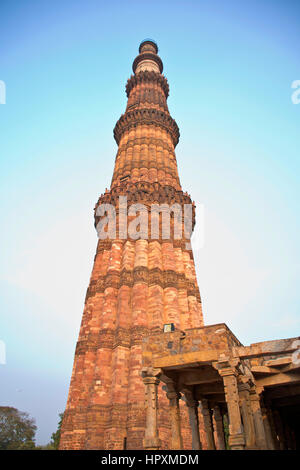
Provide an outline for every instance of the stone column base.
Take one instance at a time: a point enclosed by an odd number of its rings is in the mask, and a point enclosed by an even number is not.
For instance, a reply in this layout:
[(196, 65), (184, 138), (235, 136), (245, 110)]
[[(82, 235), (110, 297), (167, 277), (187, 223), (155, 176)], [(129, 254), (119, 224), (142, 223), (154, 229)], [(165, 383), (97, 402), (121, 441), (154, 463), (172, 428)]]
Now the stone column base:
[(242, 434), (238, 434), (229, 436), (229, 445), (232, 450), (244, 450), (245, 446), (245, 444), (244, 435), (241, 433)]
[(159, 450), (161, 446), (161, 440), (158, 438), (145, 438), (143, 441), (143, 446), (145, 450)]

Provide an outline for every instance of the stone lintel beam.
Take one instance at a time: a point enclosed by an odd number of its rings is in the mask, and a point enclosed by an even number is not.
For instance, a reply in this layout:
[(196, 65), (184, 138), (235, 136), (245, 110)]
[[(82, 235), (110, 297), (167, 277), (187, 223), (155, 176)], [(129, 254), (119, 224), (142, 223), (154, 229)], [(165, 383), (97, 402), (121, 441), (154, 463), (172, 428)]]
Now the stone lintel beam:
[(180, 375), (180, 383), (184, 384), (188, 386), (196, 385), (203, 386), (207, 385), (207, 387), (212, 387), (218, 384), (219, 381), (220, 385), (222, 383), (219, 375), (215, 369), (211, 367), (205, 369), (201, 368), (196, 368), (192, 372), (191, 370), (187, 371), (181, 368)]
[(196, 398), (201, 401), (202, 398), (208, 399), (210, 403), (214, 404), (215, 403), (219, 404), (224, 403), (226, 403), (225, 395), (224, 392), (221, 396), (221, 394), (215, 394), (211, 393), (213, 394), (206, 394), (202, 395), (200, 394), (196, 394)]
[(259, 374), (274, 374), (278, 373), (278, 370), (274, 368), (263, 365), (259, 366), (251, 366), (251, 371), (254, 375)]
[(275, 359), (272, 359), (264, 361), (264, 365), (266, 366), (273, 367), (279, 367), (281, 366), (290, 364), (292, 361), (292, 357), (290, 354), (289, 356), (279, 357)]
[(299, 343), (300, 337), (291, 338), (285, 339), (268, 341), (257, 343), (251, 344), (250, 346), (242, 347), (234, 347), (232, 351), (234, 356), (237, 356), (244, 359), (247, 358), (265, 356), (269, 355), (273, 356), (277, 354), (280, 355), (287, 353), (294, 352), (299, 348)]
[(285, 372), (287, 373), (278, 373), (275, 375), (264, 377), (259, 378), (259, 377), (256, 378), (256, 382), (258, 386), (268, 387), (271, 386), (285, 385), (292, 384), (296, 384), (300, 383), (300, 373), (289, 373)]
[(201, 395), (213, 394), (217, 394), (224, 395), (224, 389), (223, 384), (220, 380), (220, 382), (211, 383), (207, 383), (196, 385), (195, 386), (195, 396), (196, 398)]
[(300, 368), (300, 362), (298, 363), (291, 363), (282, 368), (281, 367), (281, 372), (291, 372), (296, 371), (298, 372)]
[(178, 354), (170, 355), (154, 359), (154, 366), (158, 368), (163, 368), (165, 369), (179, 367), (183, 367), (186, 365), (198, 365), (209, 364), (214, 361), (217, 361), (220, 355), (220, 351), (211, 349), (213, 350), (206, 350), (188, 353), (182, 354)]

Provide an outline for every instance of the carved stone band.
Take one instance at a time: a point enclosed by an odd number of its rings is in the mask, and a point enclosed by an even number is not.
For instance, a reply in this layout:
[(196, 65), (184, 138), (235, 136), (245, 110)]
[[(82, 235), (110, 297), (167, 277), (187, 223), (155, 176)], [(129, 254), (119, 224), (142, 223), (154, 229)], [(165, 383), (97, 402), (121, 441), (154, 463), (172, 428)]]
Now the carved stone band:
[(114, 132), (114, 137), (118, 145), (119, 144), (121, 137), (125, 131), (129, 129), (134, 126), (135, 127), (142, 124), (158, 126), (166, 130), (171, 135), (173, 142), (175, 148), (179, 140), (180, 133), (176, 121), (168, 114), (162, 111), (152, 108), (146, 108), (144, 109), (138, 109), (131, 111), (129, 111), (122, 115), (115, 125)]

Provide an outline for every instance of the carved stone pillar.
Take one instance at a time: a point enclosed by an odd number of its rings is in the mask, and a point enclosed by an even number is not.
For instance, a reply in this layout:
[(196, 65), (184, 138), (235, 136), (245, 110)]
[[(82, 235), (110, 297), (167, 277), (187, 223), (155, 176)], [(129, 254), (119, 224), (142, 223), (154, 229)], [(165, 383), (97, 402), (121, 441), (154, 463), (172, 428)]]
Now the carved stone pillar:
[(203, 417), (205, 431), (207, 443), (207, 446), (208, 450), (215, 450), (216, 448), (214, 438), (211, 409), (210, 411), (207, 399), (201, 399), (201, 409)]
[(276, 450), (280, 450), (280, 446), (278, 437), (276, 429), (275, 424), (273, 413), (273, 410), (269, 403), (270, 402), (266, 403), (268, 419), (269, 421), (272, 435), (274, 446)]
[(181, 422), (179, 404), (180, 393), (177, 392), (174, 382), (169, 382), (165, 385), (167, 385), (167, 398), (169, 399), (170, 409), (169, 407), (170, 412), (171, 430), (171, 449), (174, 450), (183, 449), (183, 444), (181, 432)]
[(146, 368), (142, 370), (143, 383), (144, 382), (146, 388), (145, 392), (146, 396), (146, 425), (145, 436), (143, 444), (145, 449), (154, 450), (158, 450), (160, 447), (160, 441), (158, 433), (158, 427), (157, 410), (158, 406), (157, 397), (157, 393), (158, 385), (160, 382), (159, 378), (161, 373), (161, 369)]
[(252, 411), (254, 421), (255, 433), (255, 438), (256, 444), (259, 449), (264, 450), (268, 449), (267, 441), (266, 436), (261, 409), (260, 401), (260, 397), (257, 391), (255, 386), (250, 387), (250, 404)]
[(222, 415), (220, 411), (220, 407), (216, 405), (213, 409), (213, 413), (216, 429), (217, 442), (217, 446), (219, 450), (224, 450), (226, 449), (224, 431)]
[(229, 445), (232, 450), (243, 450), (245, 446), (245, 441), (243, 428), (241, 418), (239, 403), (239, 398), (237, 380), (238, 373), (236, 368), (239, 362), (237, 358), (233, 359), (225, 358), (213, 364), (216, 369), (217, 369), (223, 380), (229, 419)]
[(291, 431), (289, 426), (288, 423), (285, 422), (284, 427), (285, 438), (286, 444), (286, 449), (288, 450), (292, 450), (291, 439)]
[(264, 404), (266, 409), (266, 413), (269, 425), (271, 435), (271, 439), (273, 444), (273, 448), (278, 451), (280, 448), (279, 442), (276, 429), (273, 414), (273, 410), (272, 403), (266, 396), (264, 399)]
[(274, 442), (271, 428), (268, 415), (267, 410), (264, 403), (262, 401), (261, 413), (262, 411), (262, 416), (265, 432), (267, 445), (267, 449), (270, 450), (275, 450), (275, 446)]
[(280, 413), (277, 408), (276, 410), (273, 410), (274, 421), (276, 429), (277, 434), (279, 439), (279, 449), (281, 450), (285, 450), (286, 448), (286, 444), (285, 439), (284, 430)]
[(202, 448), (200, 438), (199, 428), (198, 407), (198, 401), (194, 399), (194, 398), (193, 394), (191, 390), (185, 390), (187, 389), (183, 390), (185, 396), (186, 406), (188, 407), (189, 421), (192, 433), (192, 449), (195, 450), (201, 450)]
[(223, 414), (223, 423), (224, 431), (225, 445), (225, 449), (228, 450), (229, 448), (229, 441), (228, 443), (229, 437), (229, 422), (228, 411)]
[(243, 380), (244, 378), (243, 376), (238, 384), (239, 398), (240, 409), (242, 417), (245, 437), (246, 445), (246, 449), (256, 449), (255, 432), (254, 421), (251, 407), (250, 402), (250, 386), (248, 382)]

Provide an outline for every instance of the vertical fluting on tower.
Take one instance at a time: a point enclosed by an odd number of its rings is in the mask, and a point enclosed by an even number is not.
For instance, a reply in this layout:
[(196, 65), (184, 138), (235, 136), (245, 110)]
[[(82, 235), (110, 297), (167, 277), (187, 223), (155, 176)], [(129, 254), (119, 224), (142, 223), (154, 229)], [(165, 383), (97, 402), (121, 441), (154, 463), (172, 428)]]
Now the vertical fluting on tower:
[[(179, 128), (169, 113), (167, 102), (169, 87), (166, 79), (162, 74), (163, 67), (155, 42), (148, 40), (141, 43), (138, 54), (133, 63), (133, 74), (127, 82), (126, 89), (128, 100), (125, 112), (118, 121), (114, 130), (114, 136), (118, 146), (111, 186), (99, 199), (95, 208), (95, 227), (102, 218), (97, 211), (102, 204), (111, 204), (118, 216), (124, 210), (119, 198), (126, 198), (127, 208), (134, 204), (143, 204), (147, 214), (148, 232), (135, 239), (128, 234), (124, 237), (124, 223), (117, 219), (116, 232), (113, 238), (99, 239), (85, 304), (76, 350), (67, 404), (62, 427), (60, 449), (124, 449), (142, 449), (145, 426), (144, 385), (141, 378), (142, 341), (144, 337), (156, 331), (161, 331), (164, 323), (174, 323), (175, 327), (183, 330), (203, 325), (201, 302), (190, 243), (185, 234), (181, 239), (174, 236), (175, 215), (171, 214), (171, 225), (170, 236), (166, 239), (161, 232), (161, 213), (159, 221), (159, 235), (154, 237), (151, 228), (151, 212), (153, 205), (176, 206), (183, 209), (185, 205), (192, 207), (192, 227), (194, 223), (194, 207), (188, 194), (182, 191), (179, 178), (175, 152), (179, 137)], [(163, 448), (168, 449), (170, 433), (166, 397), (160, 392), (159, 428)], [(181, 214), (180, 223), (184, 234), (184, 222)], [(189, 446), (189, 437), (186, 433), (185, 446)], [(184, 420), (188, 420), (185, 408), (183, 407)], [(128, 221), (133, 220), (129, 214)]]

